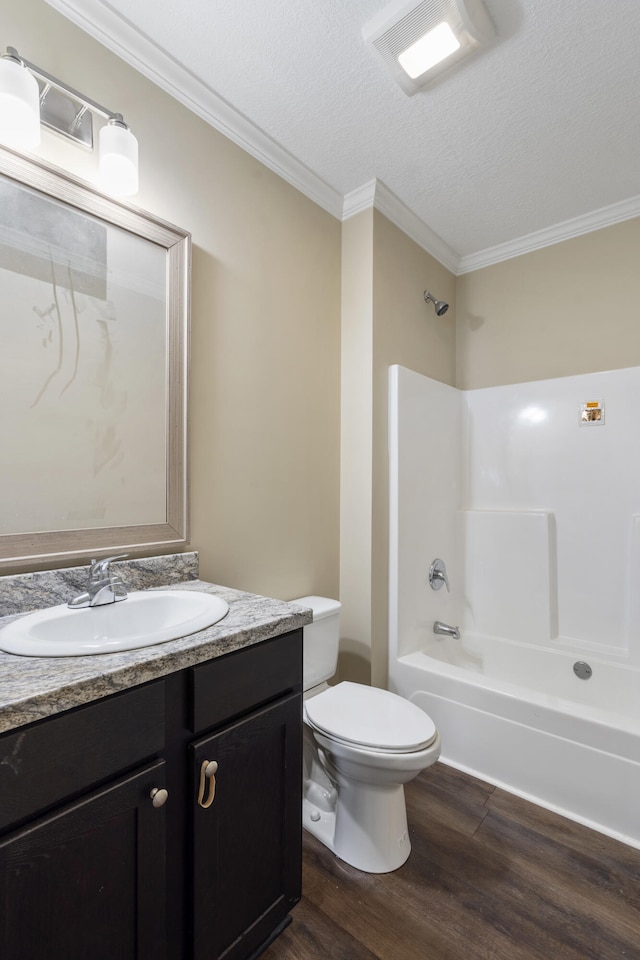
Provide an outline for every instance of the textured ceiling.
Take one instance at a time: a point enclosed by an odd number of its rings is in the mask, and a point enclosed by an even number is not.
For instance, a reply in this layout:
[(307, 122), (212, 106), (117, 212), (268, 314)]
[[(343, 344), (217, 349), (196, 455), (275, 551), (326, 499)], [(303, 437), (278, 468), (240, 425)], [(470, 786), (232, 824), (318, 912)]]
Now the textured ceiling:
[(377, 178), (460, 256), (468, 256), (640, 195), (640, 0), (484, 0), (497, 32), (496, 43), (410, 99), (400, 90), (362, 40), (361, 27), (387, 4), (382, 0), (185, 0), (180, 4), (163, 0), (67, 0), (75, 9), (108, 7), (190, 72), (343, 197)]

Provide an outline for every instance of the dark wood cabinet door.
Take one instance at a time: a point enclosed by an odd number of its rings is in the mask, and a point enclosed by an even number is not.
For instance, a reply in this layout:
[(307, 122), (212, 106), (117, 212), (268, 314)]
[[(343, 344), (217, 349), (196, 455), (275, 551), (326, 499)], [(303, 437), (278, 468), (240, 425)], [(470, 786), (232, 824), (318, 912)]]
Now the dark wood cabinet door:
[(0, 840), (0, 957), (4, 960), (157, 960), (164, 957), (165, 863), (165, 807), (154, 808), (149, 794), (154, 787), (163, 787), (164, 764), (161, 760), (34, 821)]
[[(300, 898), (301, 882), (301, 695), (292, 695), (192, 744), (193, 774), (193, 960), (234, 960), (251, 956), (287, 918), (289, 910)], [(207, 809), (197, 804), (202, 765), (207, 761), (217, 762), (215, 798)], [(202, 802), (206, 802), (211, 784), (207, 781)]]

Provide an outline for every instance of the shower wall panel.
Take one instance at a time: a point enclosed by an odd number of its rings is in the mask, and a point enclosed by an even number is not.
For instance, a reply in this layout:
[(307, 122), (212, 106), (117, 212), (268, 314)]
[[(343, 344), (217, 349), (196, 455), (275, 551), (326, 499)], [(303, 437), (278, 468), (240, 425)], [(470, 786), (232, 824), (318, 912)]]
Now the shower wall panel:
[[(462, 392), (398, 366), (390, 370), (391, 436), (398, 449), (398, 469), (391, 494), (398, 500), (398, 514), (391, 532), (392, 576), (397, 583), (397, 641), (394, 627), (389, 641), (400, 645), (399, 656), (417, 650), (433, 633), (433, 620), (459, 625), (468, 634), (482, 634), (594, 653), (640, 664), (640, 367)], [(427, 581), (428, 567), (437, 556), (446, 562), (452, 592), (431, 590)], [(394, 561), (394, 541), (401, 546)]]
[[(640, 368), (627, 369), (469, 391), (465, 392), (467, 412), (467, 446), (464, 501), (467, 509), (514, 512), (513, 525), (521, 511), (542, 511), (552, 516), (557, 590), (557, 633), (559, 643), (623, 654), (629, 646), (637, 646), (640, 625), (634, 597), (638, 580), (638, 533), (636, 517), (640, 512)], [(527, 546), (524, 540), (518, 552), (515, 526), (511, 540), (516, 550), (504, 555), (504, 566), (526, 563)], [(531, 614), (546, 619), (547, 613), (538, 602)]]
[[(398, 470), (390, 478), (390, 578), (395, 588), (390, 591), (390, 623), (394, 624), (393, 644), (397, 626), (403, 654), (419, 649), (432, 634), (433, 622), (438, 619), (454, 623), (458, 612), (459, 585), (461, 581), (457, 560), (457, 511), (460, 503), (462, 470), (463, 396), (459, 390), (399, 366), (391, 366), (390, 371), (390, 426), (391, 462), (398, 456)], [(443, 587), (435, 592), (428, 584), (429, 567), (436, 558), (444, 559), (451, 584), (451, 594)]]

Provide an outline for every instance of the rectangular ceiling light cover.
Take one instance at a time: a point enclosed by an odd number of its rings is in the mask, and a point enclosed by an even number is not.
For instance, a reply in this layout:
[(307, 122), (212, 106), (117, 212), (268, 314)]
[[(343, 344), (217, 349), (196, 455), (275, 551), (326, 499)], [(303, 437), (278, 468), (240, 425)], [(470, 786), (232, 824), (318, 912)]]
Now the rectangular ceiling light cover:
[[(482, 0), (417, 0), (395, 0), (365, 25), (362, 31), (365, 42), (375, 51), (404, 92), (411, 96), (461, 60), (482, 46), (488, 44), (495, 36), (494, 28)], [(423, 70), (416, 62), (416, 57), (424, 53)], [(437, 43), (439, 38), (445, 38), (445, 45), (440, 48)]]

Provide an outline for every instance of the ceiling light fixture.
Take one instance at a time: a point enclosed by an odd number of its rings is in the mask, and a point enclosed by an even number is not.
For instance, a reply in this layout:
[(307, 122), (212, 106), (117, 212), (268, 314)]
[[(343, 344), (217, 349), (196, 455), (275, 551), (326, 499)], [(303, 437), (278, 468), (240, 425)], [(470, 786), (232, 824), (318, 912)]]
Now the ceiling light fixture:
[(495, 36), (493, 25), (481, 0), (423, 0), (417, 3), (413, 0), (395, 0), (364, 26), (362, 31), (364, 40), (382, 60), (405, 93), (413, 95), (444, 72), (480, 47), (489, 43)]
[(39, 67), (22, 58), (13, 47), (7, 47), (7, 53), (0, 55), (0, 142), (19, 150), (29, 150), (40, 144), (40, 123), (89, 150), (94, 148), (93, 125), (93, 114), (107, 120), (99, 134), (99, 182), (104, 191), (120, 196), (129, 196), (138, 192), (138, 143), (122, 116), (109, 110), (55, 78)]
[(448, 23), (442, 22), (419, 39), (398, 56), (399, 63), (411, 79), (415, 79), (442, 61), (460, 48), (460, 44)]

